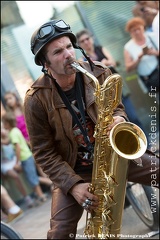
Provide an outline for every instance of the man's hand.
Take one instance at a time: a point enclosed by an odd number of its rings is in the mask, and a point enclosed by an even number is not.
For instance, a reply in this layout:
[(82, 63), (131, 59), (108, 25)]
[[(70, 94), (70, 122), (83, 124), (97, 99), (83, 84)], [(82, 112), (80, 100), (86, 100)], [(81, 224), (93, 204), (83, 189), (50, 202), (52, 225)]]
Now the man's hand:
[(126, 121), (123, 117), (119, 116), (114, 116), (113, 119), (114, 119), (113, 123), (108, 126), (107, 131), (107, 136), (109, 136), (111, 129), (117, 124), (121, 122), (126, 122)]
[(88, 209), (85, 209), (89, 212), (90, 212), (98, 207), (98, 197), (89, 192), (89, 183), (78, 183), (80, 184), (75, 184), (70, 190), (70, 194), (75, 198), (78, 203), (82, 206), (83, 202), (84, 204), (86, 199), (92, 200), (91, 201), (91, 205), (88, 205)]

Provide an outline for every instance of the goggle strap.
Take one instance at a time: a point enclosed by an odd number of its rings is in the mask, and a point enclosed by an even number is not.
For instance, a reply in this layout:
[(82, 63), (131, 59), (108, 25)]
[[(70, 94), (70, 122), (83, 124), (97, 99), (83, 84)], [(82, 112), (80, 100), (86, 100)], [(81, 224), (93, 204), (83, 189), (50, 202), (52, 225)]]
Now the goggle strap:
[(73, 43), (73, 47), (79, 49), (88, 61), (91, 69), (93, 73), (93, 70), (95, 65), (92, 61), (88, 55), (87, 57), (87, 55), (83, 49), (84, 48), (82, 48), (78, 45), (75, 43)]
[(90, 65), (91, 69), (92, 72), (94, 69), (95, 64), (93, 62), (90, 58), (91, 57), (87, 56), (84, 50), (84, 49), (79, 46), (75, 44), (75, 48), (77, 48), (81, 51), (84, 56), (88, 61)]
[(48, 70), (43, 66), (41, 70), (45, 75), (48, 75)]

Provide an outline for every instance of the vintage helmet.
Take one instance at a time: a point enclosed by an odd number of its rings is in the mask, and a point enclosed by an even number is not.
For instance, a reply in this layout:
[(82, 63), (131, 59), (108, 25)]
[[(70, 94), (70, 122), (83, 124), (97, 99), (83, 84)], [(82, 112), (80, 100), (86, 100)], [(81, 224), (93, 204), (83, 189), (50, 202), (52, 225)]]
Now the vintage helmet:
[(66, 24), (63, 20), (52, 20), (48, 22), (47, 22), (37, 29), (33, 34), (31, 38), (31, 50), (32, 52), (35, 56), (35, 63), (40, 66), (43, 65), (39, 57), (40, 57), (40, 53), (43, 47), (49, 42), (54, 39), (64, 36), (68, 36), (70, 39), (72, 43), (74, 48), (78, 48), (77, 44), (76, 46), (76, 41), (77, 41), (75, 36), (70, 29), (70, 25)]

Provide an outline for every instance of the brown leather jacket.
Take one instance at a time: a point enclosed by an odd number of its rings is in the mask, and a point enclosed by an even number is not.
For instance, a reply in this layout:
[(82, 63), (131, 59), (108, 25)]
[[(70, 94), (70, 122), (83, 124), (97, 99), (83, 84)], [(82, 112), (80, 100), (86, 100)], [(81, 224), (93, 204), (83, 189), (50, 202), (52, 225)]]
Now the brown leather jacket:
[[(76, 163), (77, 149), (77, 145), (74, 139), (72, 128), (72, 117), (58, 93), (53, 80), (48, 77), (43, 75), (38, 79), (33, 84), (26, 94), (24, 103), (24, 107), (27, 126), (30, 138), (31, 149), (33, 153), (36, 163), (40, 165), (43, 170), (49, 177), (57, 187), (61, 188), (65, 195), (73, 185), (78, 182), (83, 180), (80, 176), (75, 173), (73, 169)], [(96, 124), (97, 112), (97, 108), (94, 99), (94, 82), (85, 75), (83, 75), (85, 90), (85, 95), (86, 109), (88, 114)], [(90, 67), (86, 61), (80, 65), (93, 75), (99, 80), (100, 84), (111, 74), (109, 69), (97, 63), (94, 69), (94, 72), (91, 72)], [(122, 104), (119, 104), (113, 115), (119, 115), (127, 118)]]

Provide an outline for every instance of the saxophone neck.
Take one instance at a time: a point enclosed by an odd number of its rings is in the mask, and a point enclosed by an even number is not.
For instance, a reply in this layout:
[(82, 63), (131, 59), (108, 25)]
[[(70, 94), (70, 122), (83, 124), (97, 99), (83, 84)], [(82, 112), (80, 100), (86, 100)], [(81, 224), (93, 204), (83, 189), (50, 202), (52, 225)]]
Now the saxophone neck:
[(99, 83), (97, 79), (94, 75), (90, 73), (86, 70), (80, 66), (78, 62), (74, 62), (70, 64), (72, 65), (71, 66), (80, 72), (81, 72), (87, 76), (94, 81), (95, 85), (96, 85), (96, 89), (99, 89), (100, 87)]

